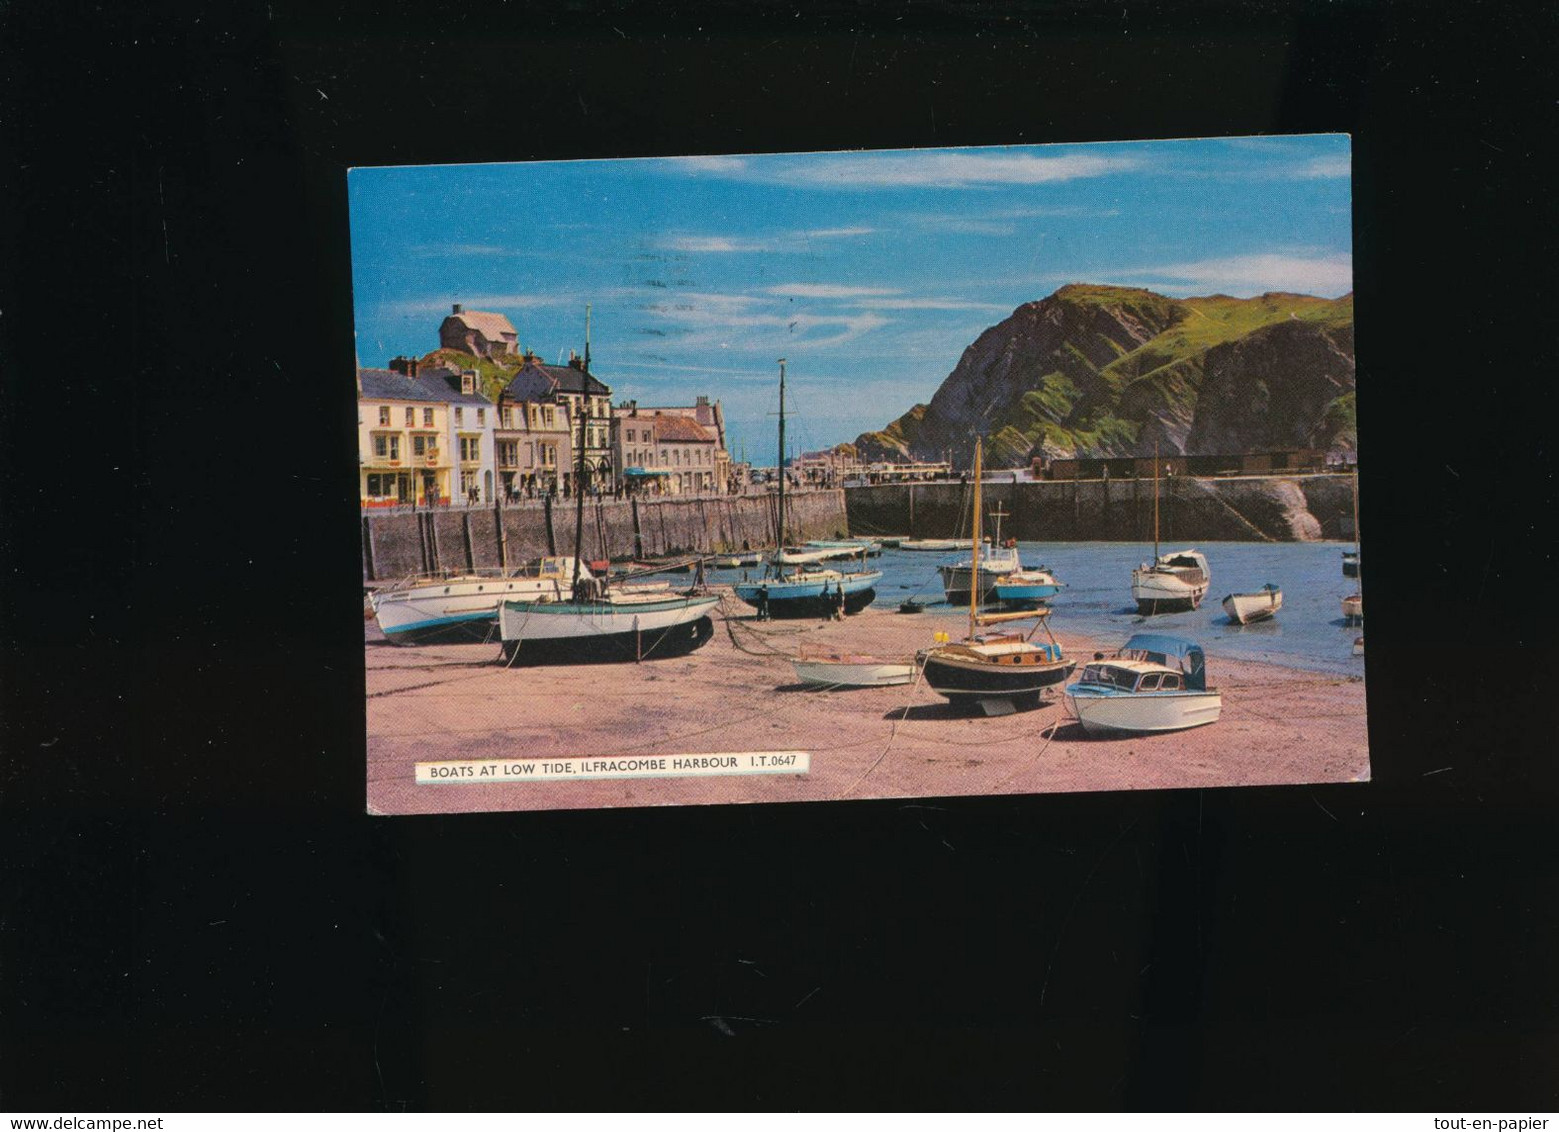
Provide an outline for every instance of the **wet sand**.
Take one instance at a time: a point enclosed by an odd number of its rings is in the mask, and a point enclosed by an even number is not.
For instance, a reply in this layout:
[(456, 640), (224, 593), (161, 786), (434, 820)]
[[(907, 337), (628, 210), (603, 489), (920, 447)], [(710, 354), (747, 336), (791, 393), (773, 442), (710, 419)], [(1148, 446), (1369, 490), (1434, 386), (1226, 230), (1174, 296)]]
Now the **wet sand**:
[[(817, 690), (800, 685), (788, 660), (804, 647), (891, 656), (912, 654), (940, 630), (959, 636), (966, 625), (956, 618), (868, 609), (843, 621), (755, 621), (749, 608), (729, 596), (720, 605), (713, 639), (688, 656), (634, 663), (505, 668), (494, 643), (399, 647), (386, 643), (371, 620), (365, 623), (369, 811), (388, 814), (1031, 793), (1364, 781), (1369, 777), (1363, 680), (1209, 655), (1209, 681), (1223, 692), (1222, 718), (1216, 724), (1172, 734), (1087, 738), (1056, 690), (1037, 708), (994, 718), (954, 706), (920, 682), (897, 687)], [(793, 750), (810, 752), (810, 774), (627, 780), (415, 783), (415, 763), (441, 760), (705, 754)], [(1125, 640), (1095, 640), (1067, 632), (1064, 609), (1058, 609), (1053, 630), (1069, 658), (1085, 661), (1097, 651), (1114, 652)]]

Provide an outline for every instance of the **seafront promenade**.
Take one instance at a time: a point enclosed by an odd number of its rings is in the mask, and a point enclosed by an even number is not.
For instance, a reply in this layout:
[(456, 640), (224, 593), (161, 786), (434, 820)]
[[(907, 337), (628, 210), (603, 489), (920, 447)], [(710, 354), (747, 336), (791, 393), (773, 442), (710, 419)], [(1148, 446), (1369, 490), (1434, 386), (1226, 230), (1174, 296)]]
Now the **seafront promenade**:
[[(1033, 710), (993, 718), (956, 709), (922, 683), (874, 689), (811, 690), (799, 684), (787, 658), (805, 647), (903, 656), (932, 643), (933, 632), (958, 629), (956, 616), (900, 615), (874, 607), (842, 621), (757, 622), (747, 607), (726, 596), (710, 642), (690, 656), (641, 663), (504, 668), (497, 643), (400, 648), (386, 643), (371, 620), (366, 622), (368, 809), (376, 813), (418, 813), (1034, 793), (1364, 781), (1369, 775), (1363, 679), (1248, 661), (1212, 660), (1210, 678), (1224, 692), (1222, 720), (1210, 726), (1171, 735), (1086, 738), (1058, 696)], [(734, 752), (807, 751), (808, 774), (483, 783), (466, 780), (417, 785), (415, 765), (440, 760), (593, 757), (703, 756)], [(1082, 661), (1121, 642), (1090, 639), (1056, 629), (1067, 654)]]

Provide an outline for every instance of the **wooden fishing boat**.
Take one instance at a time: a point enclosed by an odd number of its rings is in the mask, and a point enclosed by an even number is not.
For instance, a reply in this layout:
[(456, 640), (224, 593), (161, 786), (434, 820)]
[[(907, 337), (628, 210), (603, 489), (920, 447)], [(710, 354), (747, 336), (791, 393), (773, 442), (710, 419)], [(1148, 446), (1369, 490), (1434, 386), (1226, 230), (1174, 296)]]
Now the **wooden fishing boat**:
[(1147, 633), (1134, 635), (1116, 657), (1087, 663), (1079, 680), (1066, 688), (1066, 699), (1087, 734), (1174, 732), (1216, 722), (1221, 715), (1221, 692), (1207, 686), (1205, 653), (1194, 641), (1165, 634)]
[(1229, 594), (1223, 598), (1222, 605), (1232, 622), (1243, 625), (1272, 618), (1283, 606), (1282, 590), (1270, 582), (1260, 590), (1252, 593)]

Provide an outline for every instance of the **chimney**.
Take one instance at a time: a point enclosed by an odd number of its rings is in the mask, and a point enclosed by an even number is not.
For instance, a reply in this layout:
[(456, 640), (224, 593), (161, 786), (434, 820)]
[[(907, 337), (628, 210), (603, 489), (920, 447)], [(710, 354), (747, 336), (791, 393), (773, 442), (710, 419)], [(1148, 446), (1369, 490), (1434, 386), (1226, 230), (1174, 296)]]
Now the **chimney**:
[(477, 371), (468, 369), (461, 372), (462, 388), (462, 392), (466, 394), (472, 394), (476, 392)]
[(452, 305), (452, 314), (457, 315), (462, 314), (464, 311), (463, 304), (456, 303)]
[(417, 378), (419, 363), (417, 359), (401, 356), (397, 356), (390, 361), (389, 369), (394, 372), (410, 378)]
[(709, 400), (707, 395), (698, 395), (696, 398), (696, 407), (707, 407), (709, 404)]

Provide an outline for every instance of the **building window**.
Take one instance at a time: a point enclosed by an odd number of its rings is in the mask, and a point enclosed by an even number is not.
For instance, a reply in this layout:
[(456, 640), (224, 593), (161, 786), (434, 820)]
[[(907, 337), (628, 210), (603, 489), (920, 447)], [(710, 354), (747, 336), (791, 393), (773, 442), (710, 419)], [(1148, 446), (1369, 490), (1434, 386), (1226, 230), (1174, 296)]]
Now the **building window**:
[(480, 457), (480, 437), (459, 436), (460, 456), (461, 461), (478, 461)]
[[(463, 409), (458, 406), (454, 408), (454, 423), (457, 428), (463, 425)], [(431, 424), (431, 420), (427, 423)]]
[(506, 405), (500, 409), (501, 426), (505, 428), (514, 428), (512, 406)]
[(476, 471), (462, 471), (460, 478), (462, 494), (468, 497), (472, 496), (476, 489)]
[(518, 466), (518, 441), (502, 441), (498, 445), (499, 466), (507, 468)]
[(545, 406), (542, 410), (542, 421), (545, 427), (552, 428), (555, 424), (555, 409), (551, 406)]
[(423, 409), (423, 427), (428, 428), (434, 427), (434, 410), (430, 407)]
[(626, 432), (626, 438), (627, 442), (631, 443), (635, 440), (634, 430), (629, 428)]
[(470, 372), (466, 372), (462, 374), (462, 392), (466, 394), (470, 394), (474, 393), (475, 379), (475, 374)]
[(412, 437), (412, 451), (414, 456), (418, 457), (425, 456), (427, 449), (427, 437), (419, 434)]
[(394, 460), (400, 459), (400, 436), (396, 434), (376, 434), (373, 439), (375, 457)]
[(408, 406), (405, 410), (405, 425), (408, 427), (415, 427), (415, 409)]
[(476, 421), (478, 426), (482, 426), (485, 425), (485, 408), (478, 407), (476, 411)]
[(389, 406), (381, 406), (379, 409), (379, 424), (386, 427), (390, 425), (390, 415), (391, 411)]

